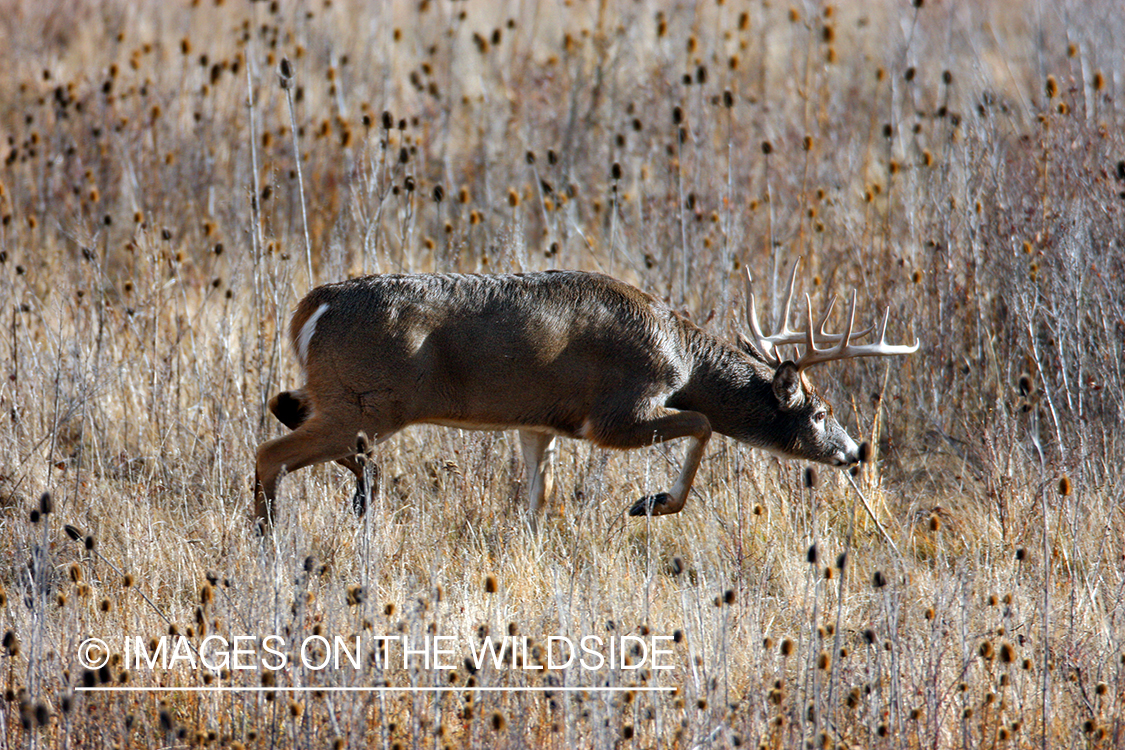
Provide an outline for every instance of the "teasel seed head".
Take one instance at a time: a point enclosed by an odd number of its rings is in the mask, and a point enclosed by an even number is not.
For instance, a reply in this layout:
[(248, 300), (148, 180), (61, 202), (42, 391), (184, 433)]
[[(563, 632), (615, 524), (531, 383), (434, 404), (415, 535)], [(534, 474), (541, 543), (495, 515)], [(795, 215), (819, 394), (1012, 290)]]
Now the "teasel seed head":
[(807, 466), (804, 471), (804, 486), (809, 489), (816, 489), (819, 483), (817, 469), (812, 466)]
[(1064, 475), (1064, 476), (1060, 478), (1058, 485), (1058, 492), (1061, 496), (1066, 497), (1072, 494), (1073, 488), (1070, 478)]
[(678, 556), (674, 556), (672, 559), (670, 568), (672, 575), (677, 576), (681, 574), (684, 570), (684, 563), (682, 558)]

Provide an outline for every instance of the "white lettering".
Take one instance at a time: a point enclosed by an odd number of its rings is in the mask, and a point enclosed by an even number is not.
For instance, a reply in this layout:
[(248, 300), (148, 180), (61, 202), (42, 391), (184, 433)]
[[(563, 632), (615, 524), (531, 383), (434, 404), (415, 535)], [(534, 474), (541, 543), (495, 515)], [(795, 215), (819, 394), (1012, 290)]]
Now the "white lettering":
[[(549, 636), (547, 640), (547, 665), (548, 669), (566, 669), (572, 664), (576, 657), (575, 650), (572, 641), (568, 638), (564, 636)], [(557, 664), (553, 662), (554, 651), (554, 647), (556, 643), (566, 647), (567, 657), (565, 663)]]
[(673, 641), (673, 636), (664, 635), (662, 636), (653, 636), (652, 651), (652, 660), (651, 665), (654, 670), (670, 670), (675, 668), (670, 664), (659, 664), (659, 655), (669, 655), (673, 654), (672, 648), (666, 649), (658, 648), (657, 641)]
[[(309, 669), (316, 671), (323, 669), (329, 664), (331, 657), (329, 653), (330, 645), (327, 639), (322, 636), (314, 635), (305, 639), (302, 643), (300, 655), (302, 665)], [(311, 656), (309, 652), (311, 644), (320, 646), (323, 650), (323, 661), (316, 663), (312, 661), (312, 657), (315, 657), (315, 651)]]
[(256, 654), (253, 648), (239, 648), (240, 643), (248, 643), (253, 644), (256, 639), (252, 636), (234, 636), (234, 648), (231, 654), (231, 670), (255, 670), (257, 665), (252, 662), (244, 662), (240, 661), (239, 657), (252, 657)]
[[(603, 645), (602, 639), (598, 636), (589, 635), (581, 638), (580, 645), (582, 651), (595, 657), (599, 660), (594, 665), (588, 664), (585, 657), (580, 660), (580, 664), (584, 670), (601, 670), (605, 664), (605, 658), (600, 649)], [(595, 645), (593, 646), (589, 645), (592, 641)]]
[[(213, 671), (220, 671), (228, 666), (230, 659), (225, 638), (216, 635), (212, 635), (205, 638), (200, 646), (200, 660), (204, 667)], [(213, 643), (217, 643), (219, 647), (215, 650), (215, 654), (219, 659), (219, 663), (214, 663), (209, 660), (208, 656), (211, 650), (209, 645)]]
[(499, 669), (503, 667), (503, 657), (504, 649), (502, 644), (498, 652), (495, 644), (490, 636), (485, 636), (481, 643), (479, 653), (470, 642), (470, 650), (476, 670), (479, 670), (483, 668), (486, 653), (490, 653), (493, 662), (494, 668)]
[(283, 639), (276, 635), (270, 635), (264, 639), (262, 645), (264, 650), (268, 653), (277, 657), (277, 662), (272, 664), (263, 659), (261, 664), (267, 669), (273, 671), (279, 670), (285, 667), (288, 663), (288, 659), (284, 652), (271, 647), (272, 642), (276, 642), (279, 648), (284, 645)]
[(454, 664), (448, 664), (440, 662), (440, 657), (447, 656), (456, 657), (456, 650), (452, 646), (445, 649), (441, 648), (441, 642), (444, 641), (454, 642), (456, 639), (452, 636), (435, 636), (433, 640), (434, 668), (436, 669), (449, 670), (457, 668)]
[(175, 668), (180, 660), (185, 661), (190, 668), (194, 670), (198, 670), (198, 664), (190, 643), (185, 636), (177, 636), (175, 639), (175, 645), (169, 662), (166, 668), (171, 669)]

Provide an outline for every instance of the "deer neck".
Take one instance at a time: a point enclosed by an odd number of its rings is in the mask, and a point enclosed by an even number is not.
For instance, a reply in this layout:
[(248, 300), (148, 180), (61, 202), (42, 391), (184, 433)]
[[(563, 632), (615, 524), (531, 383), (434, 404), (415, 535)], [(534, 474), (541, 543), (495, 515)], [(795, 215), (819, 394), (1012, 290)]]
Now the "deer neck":
[(740, 441), (761, 446), (760, 432), (776, 418), (777, 400), (772, 391), (773, 370), (770, 366), (719, 339), (697, 330), (688, 340), (692, 359), (691, 375), (685, 385), (667, 405), (673, 408), (697, 411), (706, 415), (714, 431)]

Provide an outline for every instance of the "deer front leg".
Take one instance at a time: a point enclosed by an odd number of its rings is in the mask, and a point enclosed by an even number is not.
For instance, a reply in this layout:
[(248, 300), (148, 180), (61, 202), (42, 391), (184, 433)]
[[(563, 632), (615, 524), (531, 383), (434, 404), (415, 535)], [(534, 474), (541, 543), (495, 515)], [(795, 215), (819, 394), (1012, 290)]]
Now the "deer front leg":
[(555, 436), (549, 433), (530, 430), (519, 430), (520, 441), (525, 465), (526, 483), (528, 488), (529, 512), (532, 525), (534, 528), (537, 516), (550, 496), (553, 488), (553, 462), (555, 451)]
[(643, 447), (685, 437), (690, 440), (680, 475), (675, 483), (668, 491), (642, 497), (629, 510), (630, 516), (663, 515), (679, 512), (684, 506), (712, 431), (709, 421), (701, 412), (681, 411), (660, 407), (654, 410), (650, 418), (632, 423), (623, 429), (619, 424), (605, 430), (594, 427), (592, 439), (603, 445), (626, 449)]
[(352, 508), (356, 516), (361, 518), (366, 514), (368, 498), (374, 499), (379, 491), (379, 471), (378, 466), (368, 460), (368, 468), (370, 472), (370, 482), (363, 466), (353, 459), (349, 464), (342, 460), (337, 462), (353, 470), (356, 476), (356, 489), (352, 499)]
[(702, 458), (709, 435), (701, 439), (693, 435), (688, 435), (688, 446), (681, 472), (676, 482), (669, 491), (643, 497), (629, 509), (629, 516), (644, 516), (650, 513), (654, 516), (676, 513), (682, 509), (685, 503)]

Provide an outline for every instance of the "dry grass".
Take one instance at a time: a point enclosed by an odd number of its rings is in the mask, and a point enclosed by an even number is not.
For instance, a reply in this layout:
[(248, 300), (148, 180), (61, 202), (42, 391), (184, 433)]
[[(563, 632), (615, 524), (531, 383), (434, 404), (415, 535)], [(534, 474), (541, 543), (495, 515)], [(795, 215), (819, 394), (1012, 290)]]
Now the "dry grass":
[[(0, 479), (2, 746), (599, 747), (962, 747), (1119, 746), (1123, 741), (1122, 519), (1125, 131), (1122, 14), (1116, 3), (741, 4), (407, 2), (7, 2), (0, 23), (0, 130), (5, 135), (0, 254)], [(856, 286), (869, 308), (889, 303), (903, 339), (916, 331), (924, 349), (903, 361), (838, 364), (815, 375), (852, 431), (878, 445), (878, 459), (859, 484), (895, 545), (880, 536), (845, 478), (823, 469), (815, 492), (801, 486), (801, 468), (716, 438), (683, 514), (646, 521), (621, 517), (636, 497), (669, 481), (680, 454), (676, 447), (609, 455), (572, 441), (561, 448), (557, 495), (539, 536), (523, 528), (518, 448), (511, 435), (414, 428), (376, 452), (384, 487), (362, 522), (347, 511), (351, 479), (335, 466), (302, 472), (283, 482), (280, 528), (265, 543), (249, 533), (250, 479), (255, 446), (280, 430), (264, 409), (270, 394), (296, 383), (295, 363), (279, 331), (310, 282), (375, 271), (598, 269), (668, 298), (721, 336), (740, 328), (742, 268), (772, 293), (794, 257), (804, 256), (815, 299)], [(550, 635), (676, 635), (669, 672), (382, 669), (251, 671), (81, 669), (77, 645), (88, 636), (156, 638), (170, 630), (186, 635), (281, 635), (292, 650), (311, 634), (446, 634), (467, 650), (483, 633), (528, 635), (541, 649)], [(135, 686), (663, 686), (675, 693), (83, 693), (75, 688), (105, 680)], [(283, 57), (292, 61), (292, 88), (283, 91), (277, 71)], [(300, 151), (308, 243), (294, 152)], [(49, 491), (52, 513), (29, 519)], [(64, 523), (90, 536), (72, 542)]]

